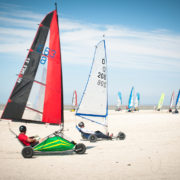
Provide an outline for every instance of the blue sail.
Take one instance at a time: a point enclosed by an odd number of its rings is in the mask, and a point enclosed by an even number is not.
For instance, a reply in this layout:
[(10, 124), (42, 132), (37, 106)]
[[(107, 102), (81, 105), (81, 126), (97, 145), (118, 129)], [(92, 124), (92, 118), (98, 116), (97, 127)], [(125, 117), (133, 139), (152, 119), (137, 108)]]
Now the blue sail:
[(120, 100), (120, 104), (122, 105), (122, 97), (121, 92), (118, 92), (118, 96)]
[(140, 93), (138, 93), (136, 95), (139, 103), (140, 100)]
[(179, 90), (176, 101), (175, 108), (176, 109), (179, 107), (180, 103), (180, 90)]
[(132, 87), (131, 92), (129, 98), (128, 109), (132, 109), (134, 105), (133, 101), (134, 99), (134, 87)]

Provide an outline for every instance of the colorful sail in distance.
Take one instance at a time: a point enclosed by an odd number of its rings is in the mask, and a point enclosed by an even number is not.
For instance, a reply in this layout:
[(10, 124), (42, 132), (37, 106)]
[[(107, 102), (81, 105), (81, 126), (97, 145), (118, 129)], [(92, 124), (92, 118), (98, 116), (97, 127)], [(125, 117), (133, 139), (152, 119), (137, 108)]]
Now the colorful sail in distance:
[(157, 107), (157, 109), (159, 112), (161, 108), (162, 108), (164, 100), (165, 95), (166, 94), (162, 93)]
[(128, 110), (131, 111), (133, 109), (134, 105), (134, 87), (132, 87), (129, 98), (128, 106)]
[[(62, 71), (60, 45), (60, 41), (59, 32), (57, 11), (55, 10), (45, 16), (45, 17), (40, 24), (31, 47), (29, 50), (27, 57), (21, 70), (13, 90), (9, 98), (2, 115), (1, 119), (10, 119), (18, 121), (39, 122), (56, 124), (60, 124), (64, 122), (63, 108), (63, 92)], [(41, 97), (37, 100), (38, 95), (39, 97), (39, 92), (41, 92)], [(43, 71), (45, 67), (48, 71)], [(40, 104), (42, 105), (37, 105), (37, 103)], [(45, 73), (45, 75), (42, 74)], [(41, 100), (41, 102), (38, 101)]]
[(134, 104), (134, 108), (135, 110), (139, 110), (140, 98), (140, 93), (136, 93), (135, 103)]
[(107, 126), (106, 118), (108, 115), (108, 108), (107, 87), (107, 62), (106, 53), (105, 40), (101, 40), (97, 45), (95, 49), (95, 52), (93, 61), (88, 80), (82, 97), (78, 108), (76, 114), (78, 116), (104, 126)]
[(172, 112), (172, 109), (174, 100), (175, 92), (173, 91), (170, 102), (169, 111), (170, 112)]
[(176, 100), (175, 109), (177, 110), (180, 106), (180, 90), (179, 90)]
[(76, 89), (73, 93), (72, 104), (73, 109), (76, 109), (77, 105), (77, 94)]
[(116, 111), (120, 111), (121, 110), (122, 102), (122, 97), (121, 92), (118, 92), (117, 102)]

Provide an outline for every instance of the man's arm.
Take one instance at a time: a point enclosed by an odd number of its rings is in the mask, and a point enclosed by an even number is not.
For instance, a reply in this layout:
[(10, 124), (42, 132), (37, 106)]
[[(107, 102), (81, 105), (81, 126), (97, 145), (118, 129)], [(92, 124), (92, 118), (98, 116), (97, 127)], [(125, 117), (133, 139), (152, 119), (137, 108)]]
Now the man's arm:
[(85, 133), (91, 134), (95, 134), (95, 132), (90, 130), (84, 129), (86, 128), (81, 128), (81, 131)]
[(26, 141), (30, 143), (37, 141), (36, 140), (36, 139), (28, 137)]

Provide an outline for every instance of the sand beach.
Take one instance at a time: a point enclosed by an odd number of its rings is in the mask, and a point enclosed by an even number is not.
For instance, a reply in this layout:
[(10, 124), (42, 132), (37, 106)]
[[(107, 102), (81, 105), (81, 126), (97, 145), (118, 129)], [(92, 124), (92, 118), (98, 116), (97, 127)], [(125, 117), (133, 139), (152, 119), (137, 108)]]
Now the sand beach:
[[(57, 126), (31, 124), (12, 122), (8, 120), (0, 120), (0, 139), (1, 143), (0, 150), (0, 179), (4, 180), (15, 179), (19, 180), (24, 179), (38, 179), (42, 180), (55, 179), (70, 180), (75, 179), (82, 180), (86, 179), (91, 180), (93, 179), (104, 180), (179, 180), (180, 178), (180, 173), (179, 169), (180, 165), (180, 114), (170, 114), (165, 110), (158, 112), (151, 110), (142, 110), (138, 112), (127, 113), (126, 111), (118, 112), (111, 110), (109, 112), (109, 132), (116, 134), (120, 131), (124, 132), (126, 135), (126, 139), (122, 141), (117, 140), (107, 141), (99, 141), (95, 143), (91, 143), (87, 141), (82, 140), (80, 133), (76, 130), (75, 125), (79, 120), (75, 117), (73, 112), (66, 110), (65, 113), (65, 134), (76, 142), (85, 144), (87, 148), (86, 153), (82, 155), (78, 155), (71, 151), (50, 155), (49, 154), (37, 155), (30, 159), (24, 159), (21, 154), (22, 146), (9, 130), (9, 127), (18, 134), (18, 128), (21, 124), (25, 124), (28, 128), (27, 135), (33, 135), (37, 134), (41, 137), (44, 137), (56, 130), (57, 130)], [(90, 129), (93, 128), (90, 123), (86, 122), (87, 125)]]

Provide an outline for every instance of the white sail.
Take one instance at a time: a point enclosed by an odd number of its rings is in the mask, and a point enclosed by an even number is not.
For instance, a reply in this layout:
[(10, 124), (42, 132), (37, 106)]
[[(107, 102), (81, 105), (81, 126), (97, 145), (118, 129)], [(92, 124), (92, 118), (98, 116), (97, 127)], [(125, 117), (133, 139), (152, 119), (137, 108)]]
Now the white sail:
[(75, 108), (77, 107), (77, 94), (76, 89), (73, 93), (72, 103), (72, 107)]
[(170, 110), (173, 106), (174, 98), (175, 93), (174, 92), (174, 91), (173, 91), (170, 102), (170, 107), (169, 105)]
[(122, 102), (122, 97), (121, 92), (118, 92), (117, 99), (116, 111), (120, 111), (121, 110)]
[(95, 53), (90, 73), (84, 92), (81, 101), (77, 110), (76, 115), (80, 116), (87, 119), (102, 125), (103, 125), (107, 126), (106, 119), (108, 112), (107, 90), (107, 62), (105, 46), (105, 40), (101, 40), (97, 45), (95, 49)]
[(136, 108), (138, 108), (139, 107), (140, 95), (138, 92), (136, 95), (134, 106)]
[(121, 102), (118, 96), (117, 99), (117, 109), (120, 108), (121, 104)]

